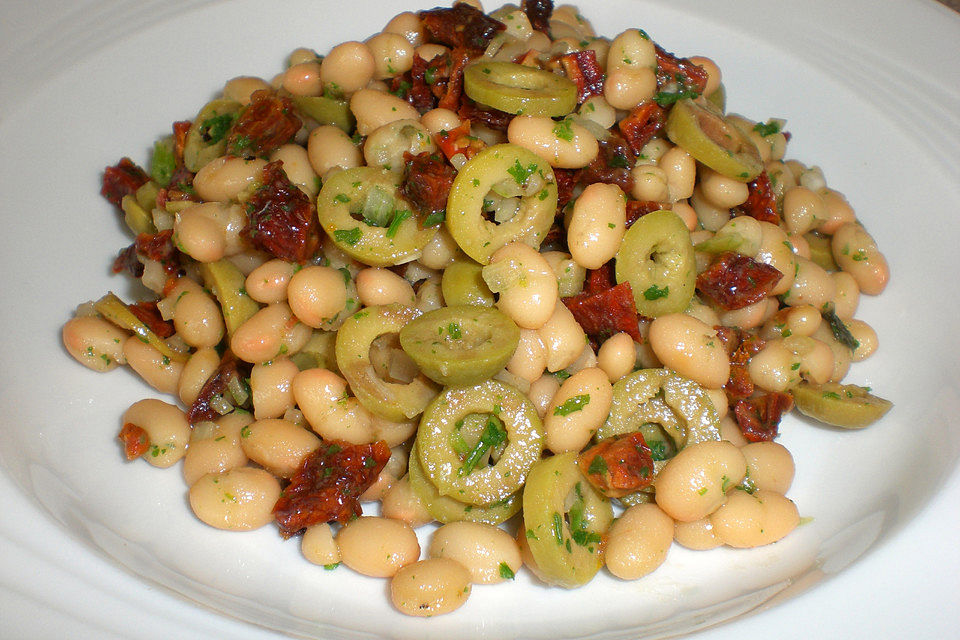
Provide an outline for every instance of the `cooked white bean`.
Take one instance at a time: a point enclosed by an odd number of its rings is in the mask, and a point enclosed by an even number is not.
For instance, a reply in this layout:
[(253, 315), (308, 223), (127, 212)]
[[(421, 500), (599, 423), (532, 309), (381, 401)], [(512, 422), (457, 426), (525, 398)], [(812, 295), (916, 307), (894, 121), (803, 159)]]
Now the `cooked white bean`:
[(144, 459), (154, 466), (162, 468), (169, 467), (184, 456), (190, 436), (190, 426), (183, 411), (177, 406), (155, 399), (146, 399), (134, 403), (123, 415), (120, 422), (124, 425), (131, 424), (144, 430), (150, 447), (143, 455)]
[(523, 147), (536, 154), (552, 166), (558, 168), (581, 168), (586, 166), (598, 155), (599, 147), (597, 140), (585, 127), (569, 120), (563, 126), (547, 116), (528, 116), (522, 115), (513, 118), (508, 126), (507, 135), (509, 142)]
[(184, 366), (183, 362), (173, 360), (159, 352), (156, 348), (144, 342), (137, 336), (132, 336), (123, 341), (123, 353), (127, 363), (138, 375), (152, 387), (162, 393), (173, 394), (177, 392), (179, 380)]
[(776, 542), (792, 531), (799, 523), (799, 514), (794, 503), (780, 494), (772, 491), (759, 490), (752, 494), (742, 491), (731, 492), (728, 501), (710, 516), (716, 535), (728, 546), (740, 548), (751, 548)]
[(878, 295), (885, 289), (890, 277), (889, 267), (884, 256), (879, 250), (872, 236), (858, 223), (852, 222), (840, 226), (832, 237), (831, 246), (834, 259), (841, 269), (853, 276), (859, 287), (860, 292), (869, 295)]
[(846, 272), (842, 271), (837, 271), (830, 274), (834, 282), (835, 288), (834, 309), (837, 316), (844, 320), (852, 319), (859, 305), (860, 295), (859, 286), (853, 276)]
[(240, 76), (230, 79), (225, 85), (223, 92), (224, 98), (236, 101), (245, 106), (250, 103), (250, 97), (255, 91), (262, 90), (268, 90), (272, 87), (262, 78), (247, 76)]
[(368, 39), (366, 43), (372, 54), (375, 62), (374, 78), (379, 79), (387, 79), (395, 77), (409, 71), (412, 67), (415, 46), (402, 34), (393, 33), (384, 31)]
[(312, 334), (310, 327), (298, 321), (286, 303), (276, 303), (263, 308), (237, 328), (230, 341), (231, 349), (235, 355), (246, 362), (257, 363), (269, 361), (281, 355), (292, 355), (303, 347)]
[(287, 478), (291, 477), (299, 467), (304, 457), (319, 447), (320, 439), (308, 430), (282, 419), (263, 419), (246, 426), (241, 433), (241, 445), (245, 454), (252, 460), (266, 469), (276, 476)]
[(492, 292), (500, 294), (496, 304), (498, 308), (522, 328), (539, 329), (550, 319), (559, 300), (557, 279), (550, 265), (537, 250), (520, 241), (507, 244), (492, 254), (489, 264), (482, 269), (483, 278)]
[(729, 178), (705, 166), (700, 166), (700, 185), (703, 196), (713, 205), (721, 209), (729, 209), (743, 204), (747, 199), (749, 191), (746, 183)]
[(615, 70), (622, 69), (630, 69), (634, 70), (645, 69), (656, 70), (657, 60), (654, 42), (644, 33), (637, 29), (627, 29), (615, 37), (610, 44), (608, 55), (606, 70), (608, 74)]
[(670, 202), (670, 194), (666, 172), (656, 164), (638, 163), (631, 170), (631, 175), (633, 182), (631, 193), (635, 199), (643, 201), (664, 202)]
[(557, 391), (559, 390), (560, 384), (556, 376), (547, 373), (531, 383), (527, 394), (529, 398), (534, 405), (541, 419), (545, 417), (548, 408)]
[(777, 225), (767, 222), (760, 222), (761, 232), (761, 242), (758, 250), (754, 257), (757, 261), (772, 266), (780, 271), (784, 275), (771, 291), (771, 295), (780, 295), (786, 293), (793, 285), (796, 274), (796, 257), (793, 252), (786, 232)]
[(235, 200), (240, 193), (256, 180), (262, 169), (266, 165), (266, 161), (262, 159), (250, 159), (227, 156), (222, 156), (209, 162), (198, 171), (193, 181), (193, 185), (199, 197), (206, 202), (216, 201), (226, 202)]
[(307, 149), (308, 159), (314, 171), (318, 176), (323, 177), (331, 170), (337, 168), (347, 169), (360, 166), (363, 162), (363, 157), (360, 149), (342, 129), (332, 125), (321, 125), (312, 130), (307, 140)]
[(729, 377), (729, 360), (725, 350), (717, 335), (716, 329), (693, 317), (680, 313), (658, 316), (650, 325), (649, 342), (658, 359), (666, 366), (708, 388), (717, 389), (724, 385)]
[(341, 555), (329, 523), (320, 523), (306, 528), (301, 539), (301, 552), (307, 560), (314, 564), (326, 567), (336, 566), (341, 560)]
[(562, 302), (558, 300), (550, 317), (537, 331), (547, 350), (547, 371), (552, 373), (564, 369), (576, 361), (583, 351), (583, 346), (587, 340), (583, 330), (570, 311)]
[(631, 506), (618, 518), (612, 524), (607, 535), (607, 545), (604, 552), (604, 560), (608, 569), (614, 576), (626, 580), (634, 580), (652, 572), (664, 562), (674, 537), (674, 520), (653, 502)]
[(685, 547), (696, 550), (709, 550), (723, 545), (723, 543), (715, 534), (712, 522), (708, 516), (692, 522), (676, 522), (674, 533), (674, 537), (675, 541)]
[(616, 111), (602, 96), (592, 96), (583, 102), (578, 109), (578, 114), (585, 119), (592, 121), (604, 128), (609, 129), (617, 122)]
[(459, 563), (449, 558), (431, 558), (407, 565), (398, 571), (391, 581), (390, 588), (392, 604), (404, 614), (420, 617), (428, 617), (448, 613), (457, 609), (465, 603), (471, 593), (470, 572)]
[(419, 120), (419, 114), (415, 108), (403, 99), (386, 92), (373, 89), (360, 89), (350, 98), (350, 108), (357, 121), (357, 132), (363, 136), (369, 135), (378, 128), (395, 121), (402, 120)]
[(721, 439), (730, 442), (736, 446), (741, 447), (745, 446), (748, 442), (744, 436), (738, 424), (733, 417), (731, 413), (720, 419), (720, 429)]
[(410, 485), (408, 476), (404, 475), (386, 491), (382, 499), (381, 511), (383, 516), (407, 522), (412, 527), (417, 528), (433, 521), (433, 517), (428, 512), (420, 499), (413, 491)]
[(225, 326), (219, 303), (198, 284), (189, 278), (184, 277), (179, 279), (169, 296), (173, 301), (173, 320), (177, 335), (189, 345), (197, 348), (218, 346), (225, 333)]
[(696, 180), (696, 162), (691, 155), (678, 145), (665, 152), (658, 162), (658, 166), (665, 172), (666, 176), (670, 199), (673, 202), (690, 198), (693, 194)]
[(811, 305), (801, 305), (790, 307), (780, 310), (765, 322), (760, 334), (763, 339), (767, 340), (779, 337), (788, 337), (792, 335), (801, 336), (811, 336), (821, 324), (822, 316), (819, 310)]
[(406, 306), (413, 306), (415, 302), (415, 294), (411, 285), (406, 280), (389, 269), (381, 268), (367, 268), (360, 271), (356, 277), (357, 294), (363, 306), (375, 306), (396, 303)]
[(571, 256), (577, 263), (588, 269), (597, 269), (614, 257), (617, 253), (626, 230), (626, 197), (620, 187), (614, 184), (594, 183), (587, 186), (575, 201), (567, 228), (567, 241)]
[(703, 91), (703, 96), (708, 96), (715, 92), (719, 87), (722, 81), (722, 75), (720, 69), (714, 60), (705, 56), (698, 56), (689, 57), (690, 62), (703, 68), (707, 74), (707, 82)]
[(206, 202), (187, 207), (175, 215), (173, 241), (178, 248), (200, 262), (212, 262), (237, 254), (245, 248), (244, 240), (239, 236), (248, 223), (247, 216), (240, 205), (217, 202)]
[(221, 473), (211, 473), (203, 476), (192, 485), (189, 492), (189, 502), (194, 513), (202, 522), (219, 529), (237, 531), (253, 530), (273, 522), (273, 507), (280, 495), (281, 489), (278, 480), (265, 470), (251, 467), (240, 467)]
[(605, 340), (599, 349), (597, 355), (598, 365), (607, 375), (610, 382), (615, 382), (632, 371), (635, 363), (635, 351), (633, 339), (630, 335), (624, 332), (620, 332)]
[(91, 369), (102, 372), (111, 370), (122, 364), (126, 364), (123, 346), (128, 334), (104, 319), (93, 316), (78, 316), (67, 321), (62, 330), (62, 341), (69, 354), (80, 363)]
[(242, 427), (236, 428), (235, 420), (225, 422), (222, 418), (219, 423), (201, 422), (194, 425), (186, 454), (183, 459), (182, 474), (187, 485), (191, 486), (202, 477), (210, 473), (219, 473), (245, 466), (248, 460), (240, 444), (240, 431)]
[(651, 99), (657, 92), (657, 80), (655, 72), (648, 67), (634, 68), (623, 67), (612, 70), (607, 73), (603, 85), (603, 97), (608, 104), (615, 109), (626, 110), (632, 109), (642, 102)]
[(337, 533), (336, 540), (339, 546), (343, 563), (358, 573), (373, 577), (393, 577), (401, 567), (417, 561), (420, 555), (420, 546), (413, 528), (405, 522), (388, 518), (369, 516), (362, 516), (349, 522)]
[(456, 112), (449, 109), (441, 108), (435, 108), (422, 115), (420, 119), (421, 124), (432, 134), (436, 134), (445, 131), (452, 131), (461, 125), (461, 120)]
[(727, 415), (729, 410), (729, 401), (725, 390), (721, 389), (704, 389), (710, 399), (717, 413), (719, 419), (721, 419)]
[(257, 267), (247, 275), (245, 282), (245, 289), (250, 297), (259, 302), (268, 304), (287, 301), (287, 287), (291, 278), (299, 267), (282, 259), (272, 259)]
[(795, 465), (791, 454), (784, 446), (779, 443), (771, 441), (751, 442), (740, 448), (747, 462), (747, 476), (757, 489), (773, 491), (777, 493), (784, 494), (788, 491), (792, 483), (795, 471)]
[(687, 522), (697, 520), (714, 512), (727, 498), (727, 492), (741, 482), (746, 474), (746, 462), (744, 456), (736, 446), (726, 441), (708, 441), (684, 447), (661, 471), (655, 481), (657, 505), (675, 520)]
[(531, 383), (541, 377), (546, 366), (547, 360), (547, 350), (537, 331), (530, 329), (521, 329), (517, 348), (506, 366), (507, 371)]
[(827, 208), (821, 196), (817, 193), (800, 185), (786, 190), (783, 199), (783, 219), (790, 233), (801, 235), (819, 226), (827, 217)]
[(291, 94), (297, 96), (319, 96), (323, 91), (321, 79), (321, 66), (314, 55), (313, 59), (297, 62), (288, 67), (282, 75), (282, 87)]
[(268, 418), (278, 418), (295, 405), (291, 388), (293, 379), (299, 371), (298, 366), (286, 358), (279, 358), (269, 361), (255, 364), (251, 370), (250, 381), (255, 416), (258, 420)]
[(177, 394), (181, 401), (187, 406), (191, 405), (197, 398), (204, 384), (216, 372), (222, 360), (214, 347), (206, 347), (196, 350), (184, 365), (178, 383)]
[(347, 397), (347, 386), (344, 380), (332, 372), (325, 369), (316, 368), (303, 370), (294, 378), (292, 389), (297, 404), (313, 430), (323, 438), (328, 440), (341, 439), (356, 444), (363, 444), (377, 440), (372, 417), (354, 397)]
[(424, 37), (423, 26), (418, 14), (410, 11), (406, 11), (398, 14), (391, 19), (384, 28), (384, 33), (393, 33), (401, 35), (415, 48), (423, 44)]
[(817, 231), (827, 235), (832, 235), (844, 224), (856, 221), (856, 216), (854, 210), (844, 196), (840, 193), (831, 189), (827, 188), (818, 192), (823, 200), (826, 210), (826, 217), (817, 227)]
[(859, 345), (853, 350), (853, 361), (858, 362), (863, 360), (875, 353), (878, 347), (878, 336), (876, 332), (870, 325), (863, 321), (858, 319), (851, 319), (846, 321), (847, 328)]
[(850, 348), (842, 344), (833, 336), (832, 332), (827, 323), (822, 323), (811, 337), (812, 337), (827, 345), (833, 353), (834, 359), (834, 363), (833, 372), (830, 378), (831, 382), (839, 382), (845, 377), (849, 370), (852, 360), (852, 352)]
[(391, 449), (391, 455), (376, 479), (358, 498), (362, 502), (381, 501), (386, 493), (407, 471), (408, 457), (408, 452), (406, 448), (401, 446), (396, 446)]
[(578, 451), (584, 447), (609, 414), (612, 398), (612, 386), (605, 372), (599, 368), (591, 367), (582, 370), (574, 374), (563, 383), (548, 407), (544, 420), (545, 442), (546, 447), (557, 454), (569, 451)]
[(769, 340), (760, 351), (751, 357), (748, 366), (750, 377), (754, 384), (764, 390), (774, 392), (782, 392), (794, 386), (800, 382), (799, 369), (801, 365), (800, 360), (792, 351), (787, 348), (782, 339)]
[(794, 281), (788, 291), (784, 294), (783, 299), (788, 306), (811, 305), (817, 308), (821, 308), (826, 304), (833, 301), (836, 295), (835, 283), (827, 271), (812, 261), (796, 255), (795, 260), (796, 267)]
[(777, 312), (779, 304), (776, 298), (767, 297), (740, 309), (728, 310), (721, 310), (719, 314), (719, 323), (724, 326), (737, 327), (741, 329), (752, 329), (760, 326)]
[(311, 163), (306, 149), (299, 144), (290, 143), (283, 145), (271, 153), (270, 161), (281, 161), (283, 170), (289, 180), (311, 199), (316, 198), (320, 188), (320, 180)]
[(428, 550), (429, 558), (449, 558), (458, 562), (467, 569), (474, 584), (493, 584), (510, 579), (519, 569), (522, 563), (520, 551), (515, 540), (504, 530), (489, 524), (477, 522), (460, 521), (445, 524), (437, 529), (432, 536)]
[(294, 314), (303, 323), (314, 328), (320, 328), (334, 318), (346, 307), (347, 291), (344, 275), (340, 270), (325, 266), (308, 266), (293, 274), (287, 287), (287, 301)]
[(373, 79), (376, 68), (376, 62), (373, 54), (368, 46), (362, 43), (354, 41), (348, 41), (335, 46), (323, 59), (321, 64), (320, 79), (324, 88), (331, 88), (335, 93), (340, 92), (349, 95), (363, 88)]

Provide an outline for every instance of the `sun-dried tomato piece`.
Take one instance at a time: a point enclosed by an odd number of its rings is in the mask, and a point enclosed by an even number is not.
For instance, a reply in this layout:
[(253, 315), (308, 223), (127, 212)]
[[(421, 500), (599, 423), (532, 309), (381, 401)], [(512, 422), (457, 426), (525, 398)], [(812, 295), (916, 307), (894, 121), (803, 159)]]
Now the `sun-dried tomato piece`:
[(639, 155), (642, 149), (663, 126), (666, 120), (666, 110), (655, 102), (651, 100), (642, 102), (631, 110), (631, 112), (618, 123), (618, 127), (635, 155)]
[(459, 47), (450, 52), (451, 66), (443, 94), (440, 99), (437, 107), (457, 111), (462, 100), (463, 94), (464, 68), (471, 59), (482, 54), (481, 50)]
[[(241, 361), (228, 349), (224, 354), (217, 370), (202, 386), (197, 398), (191, 405), (187, 413), (187, 419), (190, 424), (195, 424), (202, 421), (210, 421), (219, 418), (222, 414), (215, 409), (212, 403), (215, 396), (224, 396), (228, 391), (228, 385), (249, 376), (250, 365)], [(225, 398), (230, 405), (230, 398)], [(240, 367), (245, 368), (242, 372)]]
[(505, 132), (514, 116), (506, 112), (491, 108), (482, 108), (468, 98), (464, 97), (460, 106), (457, 110), (458, 116), (463, 120), (468, 119), (472, 121), (482, 123), (490, 128), (498, 131)]
[(172, 336), (175, 332), (174, 324), (170, 321), (165, 321), (158, 310), (157, 303), (153, 301), (141, 301), (126, 305), (131, 313), (147, 326), (155, 334), (162, 339)]
[(639, 320), (630, 284), (626, 282), (594, 293), (585, 292), (562, 300), (592, 342), (599, 344), (611, 336), (619, 332), (626, 332), (637, 342), (642, 341), (639, 329)]
[(743, 204), (735, 209), (760, 221), (779, 224), (780, 218), (777, 212), (776, 199), (773, 193), (771, 181), (765, 169), (752, 181), (748, 183), (748, 198)]
[(625, 225), (627, 229), (638, 220), (642, 216), (665, 208), (663, 204), (655, 201), (646, 201), (628, 200), (626, 204), (626, 220)]
[(602, 95), (605, 76), (604, 72), (597, 61), (595, 51), (587, 49), (562, 55), (559, 60), (568, 78), (576, 84), (578, 91), (578, 103), (582, 103), (592, 96)]
[(173, 274), (179, 272), (181, 266), (179, 258), (180, 254), (172, 240), (173, 230), (169, 229), (153, 234), (138, 234), (135, 243), (137, 253), (155, 261), (160, 262), (166, 273)]
[(414, 156), (405, 152), (406, 175), (399, 191), (420, 213), (423, 218), (446, 211), (448, 197), (457, 173), (455, 169), (435, 153), (425, 152)]
[(571, 169), (554, 168), (554, 174), (558, 192), (558, 212), (562, 210), (571, 199), (579, 177), (579, 170)]
[(129, 460), (134, 460), (142, 456), (149, 450), (150, 444), (149, 437), (145, 429), (132, 423), (127, 422), (123, 425), (118, 435), (119, 440), (123, 443), (125, 456)]
[(120, 250), (112, 265), (111, 270), (114, 274), (125, 272), (135, 278), (142, 277), (144, 270), (144, 266), (137, 258), (137, 252), (135, 243)]
[(303, 124), (295, 114), (292, 99), (278, 95), (272, 91), (263, 89), (255, 92), (251, 95), (250, 103), (243, 108), (228, 133), (226, 150), (227, 154), (239, 157), (267, 157), (273, 151), (291, 141)]
[(116, 165), (105, 168), (102, 178), (102, 184), (100, 194), (115, 206), (120, 207), (123, 196), (135, 194), (138, 189), (150, 179), (148, 174), (128, 157), (123, 157)]
[(659, 45), (654, 45), (657, 59), (657, 85), (660, 90), (675, 82), (681, 85), (680, 90), (701, 94), (706, 86), (708, 77), (705, 69), (686, 58), (680, 58), (662, 49)]
[(699, 274), (696, 279), (696, 288), (700, 293), (722, 309), (729, 310), (741, 309), (759, 301), (768, 295), (784, 275), (776, 268), (735, 252), (725, 252), (718, 255), (712, 264)]
[(580, 172), (578, 181), (583, 184), (591, 184), (597, 182), (617, 185), (626, 193), (631, 193), (633, 186), (633, 180), (631, 169), (635, 161), (635, 156), (624, 139), (612, 133), (608, 139), (598, 141), (599, 149), (597, 156), (585, 167)]
[(469, 160), (486, 146), (484, 142), (475, 136), (471, 136), (471, 125), (470, 120), (463, 120), (459, 126), (449, 131), (441, 131), (433, 136), (435, 142), (447, 158), (450, 159), (457, 154), (461, 154)]
[(549, 21), (553, 11), (554, 5), (553, 0), (521, 0), (521, 10), (525, 13), (533, 28), (546, 34), (549, 35)]
[(356, 445), (341, 441), (323, 441), (317, 450), (306, 456), (273, 508), (273, 512), (283, 537), (288, 538), (313, 525), (334, 521), (344, 524), (361, 514), (359, 497), (377, 478), (392, 453), (383, 440), (370, 444)]
[(458, 3), (451, 8), (437, 8), (419, 12), (427, 40), (453, 48), (458, 47), (470, 47), (484, 49), (496, 33), (505, 29), (505, 25), (499, 21), (486, 15), (481, 11), (466, 3)]
[(782, 415), (790, 411), (794, 404), (792, 396), (786, 393), (772, 392), (760, 396), (738, 400), (734, 406), (734, 416), (745, 438), (751, 442), (767, 441), (775, 439), (778, 434), (778, 428)]
[(578, 458), (578, 464), (583, 474), (598, 491), (607, 497), (618, 498), (642, 489), (650, 485), (654, 478), (654, 468), (652, 454), (640, 431), (606, 438), (583, 452)]
[(597, 269), (588, 270), (584, 285), (583, 292), (591, 295), (602, 292), (616, 285), (613, 260), (610, 260)]
[(730, 327), (716, 326), (717, 334), (729, 356), (730, 364), (730, 376), (724, 386), (725, 391), (730, 404), (734, 404), (738, 400), (746, 398), (752, 395), (755, 389), (753, 382), (749, 374), (748, 366), (750, 358), (763, 348), (765, 341), (757, 335), (747, 333), (742, 330)]
[(244, 203), (250, 221), (242, 233), (254, 246), (276, 257), (292, 262), (304, 263), (314, 255), (320, 243), (319, 225), (314, 204), (310, 198), (287, 178), (282, 166), (282, 162), (278, 160), (267, 164), (261, 171), (258, 181), (259, 185)]
[(192, 121), (178, 121), (173, 123), (174, 155), (176, 163), (178, 167), (182, 166), (184, 162), (183, 155), (186, 144), (187, 135), (192, 124)]

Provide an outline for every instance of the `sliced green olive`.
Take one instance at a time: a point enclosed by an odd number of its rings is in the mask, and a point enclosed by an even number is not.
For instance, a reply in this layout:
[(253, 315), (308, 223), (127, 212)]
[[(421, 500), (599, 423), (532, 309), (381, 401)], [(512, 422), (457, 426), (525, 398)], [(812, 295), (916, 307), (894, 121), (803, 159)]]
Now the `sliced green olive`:
[(465, 305), (444, 307), (427, 313), (409, 322), (400, 332), (400, 342), (403, 349), (428, 377), (444, 385), (474, 385), (491, 377), (503, 368), (512, 356), (519, 342), (520, 330), (512, 320), (497, 309)]
[[(488, 505), (505, 499), (522, 487), (530, 467), (541, 457), (544, 434), (541, 421), (532, 403), (516, 389), (498, 381), (488, 380), (473, 387), (449, 387), (430, 403), (423, 413), (416, 437), (420, 462), (426, 475), (442, 495), (475, 505)], [(458, 429), (472, 413), (482, 415), (485, 428), (476, 442), (469, 442)], [(502, 451), (494, 464), (484, 464), (491, 450), (498, 450), (502, 444)]]
[(433, 518), (442, 523), (461, 521), (483, 522), (494, 525), (500, 524), (519, 512), (522, 502), (520, 493), (515, 493), (500, 501), (489, 505), (475, 505), (459, 501), (447, 496), (440, 495), (437, 489), (425, 475), (419, 460), (419, 452), (415, 443), (411, 449), (408, 464), (408, 478), (413, 491)]
[(206, 287), (212, 291), (220, 303), (228, 335), (232, 336), (236, 329), (260, 309), (260, 305), (246, 293), (244, 274), (229, 260), (224, 259), (216, 262), (201, 264), (201, 271)]
[(809, 232), (803, 236), (810, 248), (810, 260), (828, 272), (835, 272), (840, 270), (834, 259), (831, 247), (831, 238), (814, 232)]
[(569, 452), (540, 460), (530, 471), (523, 493), (523, 535), (535, 562), (529, 567), (541, 580), (549, 584), (567, 588), (575, 588), (589, 582), (602, 566), (601, 541), (613, 521), (613, 513), (611, 503), (595, 490), (582, 474), (577, 464), (577, 452)]
[(335, 352), (336, 332), (330, 331), (314, 330), (309, 340), (298, 352), (289, 357), (300, 369), (321, 368), (329, 370), (335, 373), (339, 373)]
[[(491, 256), (496, 250), (513, 241), (521, 241), (538, 248), (554, 221), (557, 204), (557, 187), (553, 171), (549, 164), (532, 152), (517, 145), (506, 143), (487, 147), (472, 158), (461, 168), (455, 179), (447, 202), (446, 219), (447, 228), (456, 242), (465, 253), (480, 264), (487, 264)], [(484, 200), (493, 187), (504, 180), (512, 181), (523, 190), (516, 215), (498, 224), (484, 218)]]
[(484, 61), (467, 65), (464, 70), (464, 90), (468, 97), (481, 104), (509, 113), (537, 116), (560, 117), (570, 113), (577, 107), (577, 89), (575, 84), (565, 76), (517, 63), (494, 61)]
[(686, 151), (698, 161), (730, 179), (746, 182), (753, 180), (763, 169), (763, 164), (758, 150), (749, 137), (707, 101), (684, 98), (676, 103), (669, 112), (665, 126), (668, 138)]
[(355, 118), (350, 110), (348, 101), (335, 99), (325, 96), (292, 96), (292, 100), (296, 108), (305, 115), (322, 125), (332, 125), (338, 127), (348, 134), (352, 134), (355, 123)]
[(185, 140), (183, 152), (184, 165), (190, 172), (196, 172), (210, 161), (224, 154), (226, 149), (227, 135), (242, 106), (239, 102), (227, 99), (215, 99), (204, 106), (194, 120), (189, 129)]
[(645, 369), (631, 373), (614, 383), (610, 414), (605, 423), (599, 427), (596, 436), (598, 440), (618, 435), (641, 431), (653, 454), (656, 473), (666, 464), (666, 460), (682, 448), (695, 443), (720, 439), (718, 414), (706, 391), (698, 384), (667, 369)]
[(441, 282), (441, 288), (445, 304), (449, 306), (468, 305), (492, 307), (495, 301), (495, 297), (481, 276), (483, 266), (469, 259), (456, 260), (444, 269)]
[(153, 347), (165, 358), (178, 362), (184, 362), (188, 359), (188, 355), (174, 350), (131, 311), (128, 306), (113, 293), (109, 292), (94, 304), (95, 310), (112, 323), (122, 328), (130, 331), (144, 343)]
[(694, 294), (696, 283), (696, 259), (689, 233), (684, 223), (673, 211), (659, 210), (642, 216), (627, 231), (617, 254), (615, 271), (617, 283), (630, 282), (637, 311), (644, 316), (651, 317), (685, 311)]
[(352, 257), (371, 266), (391, 266), (411, 261), (419, 256), (423, 248), (436, 232), (436, 228), (422, 228), (414, 209), (397, 193), (403, 175), (382, 168), (365, 166), (348, 169), (335, 173), (326, 180), (317, 198), (317, 213), (321, 225), (337, 247)]
[(885, 415), (893, 406), (891, 402), (871, 394), (868, 389), (853, 384), (826, 383), (822, 385), (815, 385), (805, 382), (791, 390), (797, 407), (800, 412), (821, 422), (848, 429), (859, 429), (869, 426)]
[(335, 351), (337, 365), (357, 399), (367, 410), (390, 421), (401, 422), (418, 416), (436, 395), (437, 391), (433, 383), (420, 373), (408, 383), (386, 381), (379, 376), (370, 358), (370, 347), (374, 340), (384, 334), (397, 333), (408, 323), (420, 315), (420, 310), (395, 304), (365, 308), (348, 318), (336, 334)]

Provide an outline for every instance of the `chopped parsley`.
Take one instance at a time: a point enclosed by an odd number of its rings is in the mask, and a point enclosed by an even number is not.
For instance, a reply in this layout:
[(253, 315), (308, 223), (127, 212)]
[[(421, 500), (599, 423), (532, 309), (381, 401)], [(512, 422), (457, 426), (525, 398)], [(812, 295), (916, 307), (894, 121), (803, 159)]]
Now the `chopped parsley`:
[(662, 288), (658, 287), (655, 283), (643, 292), (643, 295), (646, 300), (651, 301), (667, 297), (669, 296), (669, 285)]
[(553, 133), (556, 138), (567, 141), (572, 141), (574, 137), (572, 126), (572, 120), (564, 119), (556, 124), (553, 129)]
[(566, 416), (572, 413), (582, 410), (590, 401), (590, 394), (581, 394), (568, 399), (562, 404), (554, 408), (553, 415), (558, 416)]
[(391, 220), (386, 232), (386, 237), (391, 238), (395, 237), (403, 221), (410, 217), (412, 215), (411, 211), (407, 209), (403, 209), (394, 212)]
[(351, 246), (356, 244), (360, 240), (362, 233), (361, 229), (359, 227), (355, 227), (349, 230), (339, 229), (334, 231), (334, 238)]
[(439, 224), (445, 221), (445, 210), (440, 210), (438, 211), (434, 211), (427, 215), (423, 222), (423, 227), (431, 227)]
[(782, 123), (779, 121), (770, 119), (765, 123), (757, 123), (752, 130), (758, 133), (763, 137), (767, 137), (779, 133), (782, 129)]
[(821, 313), (823, 319), (827, 321), (833, 335), (836, 340), (853, 351), (855, 351), (860, 345), (843, 321), (836, 315), (834, 306), (831, 304), (825, 307)]
[(503, 579), (507, 580), (511, 580), (515, 578), (515, 573), (506, 562), (501, 562), (498, 568), (499, 574)]
[(525, 167), (520, 163), (519, 159), (516, 159), (513, 166), (506, 170), (514, 179), (518, 185), (523, 185), (530, 176), (537, 171), (537, 163), (531, 163)]
[(699, 93), (693, 89), (684, 89), (677, 92), (659, 92), (654, 96), (654, 100), (660, 107), (668, 107), (686, 98), (696, 99), (699, 95)]
[(505, 443), (507, 439), (507, 433), (501, 420), (495, 416), (489, 415), (483, 432), (477, 442), (466, 456), (457, 472), (458, 476), (465, 476), (470, 474), (480, 462), (482, 458), (490, 449), (494, 449)]
[(462, 338), (462, 332), (460, 327), (458, 323), (452, 322), (447, 326), (447, 332), (452, 339), (458, 340)]
[(596, 455), (591, 462), (588, 469), (588, 474), (593, 475), (606, 475), (609, 471), (605, 459), (600, 455)]

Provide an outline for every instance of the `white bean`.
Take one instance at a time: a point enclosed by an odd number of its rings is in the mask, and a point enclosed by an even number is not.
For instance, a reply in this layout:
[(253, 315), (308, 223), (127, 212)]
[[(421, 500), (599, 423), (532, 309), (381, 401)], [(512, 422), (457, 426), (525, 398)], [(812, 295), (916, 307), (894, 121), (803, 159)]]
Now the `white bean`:
[(189, 492), (189, 501), (194, 514), (203, 522), (218, 529), (240, 531), (256, 529), (274, 521), (273, 507), (280, 495), (280, 483), (266, 470), (248, 467), (240, 467), (221, 473), (211, 473), (203, 476), (192, 485)]
[(459, 563), (449, 558), (432, 558), (408, 565), (399, 570), (391, 581), (390, 589), (392, 602), (396, 608), (404, 614), (420, 617), (427, 617), (448, 613), (457, 609), (465, 603), (471, 592), (470, 577), (469, 571)]
[(492, 525), (478, 522), (461, 521), (446, 524), (437, 529), (432, 536), (428, 551), (430, 558), (450, 558), (457, 561), (470, 572), (471, 580), (474, 584), (493, 584), (509, 579), (518, 571), (522, 563), (520, 551), (515, 540), (504, 530)]
[(608, 570), (615, 576), (624, 580), (634, 580), (652, 572), (664, 562), (674, 537), (674, 520), (653, 502), (630, 506), (620, 517), (615, 520), (608, 533), (604, 559)]
[(729, 359), (715, 329), (688, 315), (678, 313), (656, 317), (650, 326), (649, 342), (658, 359), (666, 366), (708, 388), (717, 389), (724, 385), (729, 377)]
[(592, 367), (579, 371), (566, 380), (555, 395), (548, 408), (544, 419), (545, 441), (546, 447), (557, 454), (569, 451), (578, 451), (584, 447), (609, 414), (612, 398), (612, 386), (606, 374), (600, 368)]
[(337, 533), (336, 540), (339, 545), (342, 561), (345, 565), (361, 574), (373, 577), (393, 577), (401, 567), (417, 561), (420, 555), (420, 548), (415, 531), (405, 522), (382, 517), (362, 516), (349, 522)]

